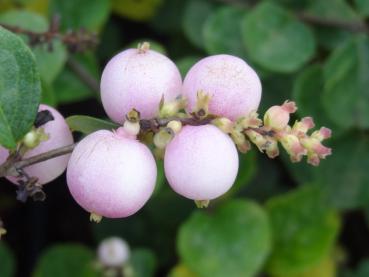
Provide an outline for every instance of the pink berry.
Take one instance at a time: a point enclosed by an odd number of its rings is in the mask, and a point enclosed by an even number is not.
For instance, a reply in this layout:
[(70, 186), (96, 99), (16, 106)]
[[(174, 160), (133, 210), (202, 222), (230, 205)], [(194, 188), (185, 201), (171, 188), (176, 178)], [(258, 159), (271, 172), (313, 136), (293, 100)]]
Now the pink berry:
[(118, 218), (130, 216), (135, 213), (146, 203), (153, 192), (156, 180), (157, 170), (155, 161), (150, 151), (147, 146), (134, 139), (127, 136), (122, 132), (118, 131), (114, 133), (106, 130), (100, 130), (89, 135), (79, 142), (73, 152), (68, 164), (67, 173), (67, 181), (70, 192), (77, 203), (90, 213), (111, 218)]
[(153, 50), (148, 50), (128, 49), (118, 54), (111, 59), (106, 66), (103, 72), (101, 80), (101, 96), (103, 105), (106, 112), (111, 119), (118, 123), (122, 123), (127, 113), (134, 108), (139, 111), (142, 119), (149, 119), (154, 117), (158, 111), (161, 98), (163, 95), (166, 101), (172, 100), (179, 95), (181, 91), (182, 81), (180, 73), (175, 64), (165, 56)]
[(209, 107), (209, 112), (213, 114), (226, 117), (234, 121), (239, 117), (247, 115), (252, 111), (258, 108), (261, 98), (261, 84), (258, 76), (254, 70), (244, 61), (237, 57), (229, 55), (214, 55), (203, 59), (196, 63), (188, 72), (184, 80), (182, 92), (184, 96), (188, 99), (188, 112), (192, 111), (196, 105), (197, 95), (198, 91), (203, 91), (211, 96)]
[(185, 126), (166, 147), (164, 162), (165, 170), (165, 174), (170, 185), (177, 193), (190, 199), (197, 200), (210, 200), (218, 197), (228, 191), (234, 183), (238, 169), (238, 155), (237, 150), (232, 140), (225, 134), (216, 127), (212, 125), (204, 125), (202, 126)]
[[(41, 126), (49, 137), (46, 141), (42, 141), (37, 147), (27, 151), (23, 157), (26, 158), (34, 156), (54, 149), (73, 144), (73, 136), (63, 116), (55, 109), (47, 105), (41, 104), (38, 111), (49, 110), (55, 119)], [(33, 176), (38, 178), (38, 183), (43, 185), (52, 181), (61, 175), (65, 170), (67, 166), (70, 155), (64, 155), (49, 160), (26, 167), (24, 170), (29, 176)], [(17, 185), (17, 178), (10, 176), (6, 178)], [(2, 157), (6, 152), (6, 159), (10, 153), (6, 150), (2, 149), (0, 152)], [(2, 159), (0, 158), (0, 164)]]

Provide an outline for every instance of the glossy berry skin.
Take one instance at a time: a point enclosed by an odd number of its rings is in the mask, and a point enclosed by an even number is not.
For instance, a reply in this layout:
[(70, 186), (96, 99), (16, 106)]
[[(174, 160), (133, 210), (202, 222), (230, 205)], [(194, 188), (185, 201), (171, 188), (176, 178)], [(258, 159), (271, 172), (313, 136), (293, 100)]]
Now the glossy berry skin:
[(137, 49), (128, 49), (118, 54), (111, 59), (106, 66), (103, 72), (101, 80), (101, 97), (104, 108), (109, 117), (114, 121), (118, 123), (122, 123), (127, 113), (134, 108), (139, 111), (142, 119), (149, 119), (154, 117), (158, 111), (161, 98), (163, 95), (166, 101), (175, 99), (181, 92), (182, 81), (180, 73), (175, 64), (165, 56), (155, 51), (151, 50), (141, 51)]
[(178, 194), (193, 200), (210, 200), (218, 197), (227, 192), (233, 184), (236, 178), (238, 170), (238, 155), (237, 150), (233, 142), (228, 136), (213, 125), (204, 125), (202, 126), (185, 126), (166, 147), (164, 162), (165, 174), (169, 184)]
[(197, 93), (201, 90), (212, 96), (209, 106), (209, 112), (213, 114), (226, 117), (232, 120), (235, 120), (240, 117), (249, 114), (252, 110), (257, 110), (261, 99), (261, 94), (262, 90), (260, 80), (256, 73), (246, 62), (239, 58), (231, 55), (214, 55), (203, 59), (196, 63), (188, 72), (184, 80), (182, 93), (188, 100), (187, 112), (192, 112), (195, 107), (197, 98)]
[(69, 189), (73, 197), (77, 202), (81, 206), (88, 212), (111, 218), (120, 218), (129, 216), (137, 212), (147, 201), (153, 192), (155, 184), (157, 172), (156, 164), (151, 152), (146, 146), (133, 138), (125, 137), (124, 135), (104, 130), (100, 130), (89, 135), (79, 142), (73, 152), (67, 168), (67, 181)]
[[(73, 136), (63, 116), (55, 109), (47, 105), (41, 104), (38, 111), (49, 110), (55, 119), (41, 126), (49, 137), (47, 141), (42, 141), (38, 146), (26, 152), (24, 158), (31, 157), (54, 149), (73, 144)], [(26, 167), (24, 170), (29, 176), (33, 176), (38, 178), (38, 182), (42, 185), (51, 182), (62, 174), (65, 170), (67, 166), (70, 154), (66, 154), (49, 160)], [(17, 185), (17, 178), (10, 176), (6, 178)], [(7, 158), (9, 154), (7, 150), (2, 149), (0, 152), (0, 156), (4, 155), (5, 152)], [(0, 163), (4, 159), (0, 157)]]

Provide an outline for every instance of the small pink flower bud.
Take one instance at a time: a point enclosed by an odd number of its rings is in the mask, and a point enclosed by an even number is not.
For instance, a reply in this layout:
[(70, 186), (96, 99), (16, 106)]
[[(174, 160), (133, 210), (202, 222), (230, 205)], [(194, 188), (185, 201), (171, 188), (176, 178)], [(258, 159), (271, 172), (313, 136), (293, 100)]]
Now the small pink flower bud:
[(253, 130), (250, 129), (245, 131), (246, 134), (249, 138), (258, 148), (260, 152), (263, 152), (266, 148), (266, 144), (267, 146), (268, 141), (264, 136), (257, 132)]
[(305, 117), (300, 120), (302, 121), (296, 121), (294, 125), (293, 124), (292, 132), (298, 135), (299, 136), (304, 136), (307, 132), (309, 130), (315, 126), (314, 122), (312, 118), (313, 117)]
[(325, 127), (321, 127), (319, 131), (316, 131), (312, 133), (311, 137), (318, 139), (319, 141), (323, 141), (323, 140), (331, 137), (331, 130)]
[(278, 144), (277, 140), (273, 139), (271, 139), (267, 141), (267, 144), (265, 148), (265, 151), (268, 157), (273, 159), (279, 155), (279, 151)]
[(219, 128), (221, 130), (225, 133), (230, 134), (232, 132), (234, 125), (234, 123), (229, 119), (225, 117), (219, 117), (221, 118), (217, 118), (212, 121), (212, 124)]
[(283, 105), (279, 106), (273, 106), (267, 110), (267, 111), (264, 116), (264, 124), (265, 126), (278, 131), (284, 129), (288, 124), (290, 118), (290, 114), (295, 112), (297, 108), (294, 102), (290, 102), (286, 101)]
[(237, 120), (237, 125), (238, 125), (244, 129), (251, 128), (257, 128), (261, 126), (263, 122), (262, 121), (259, 117), (258, 113), (256, 111), (252, 111), (250, 114)]
[(320, 160), (331, 154), (331, 148), (326, 147), (323, 145), (321, 143), (318, 139), (313, 137), (308, 137), (310, 138), (305, 138), (301, 139), (301, 144), (307, 149), (308, 153), (308, 163), (312, 164), (312, 165), (316, 166), (319, 164)]
[(231, 133), (232, 140), (233, 140), (236, 145), (238, 150), (242, 153), (247, 153), (251, 148), (250, 142), (247, 140), (244, 134), (239, 131), (241, 130), (236, 130), (234, 129)]
[(286, 133), (288, 134), (284, 134), (280, 140), (280, 141), (287, 152), (290, 156), (292, 162), (297, 162), (301, 161), (302, 157), (307, 154), (307, 150), (302, 146), (299, 139), (296, 135), (290, 134)]

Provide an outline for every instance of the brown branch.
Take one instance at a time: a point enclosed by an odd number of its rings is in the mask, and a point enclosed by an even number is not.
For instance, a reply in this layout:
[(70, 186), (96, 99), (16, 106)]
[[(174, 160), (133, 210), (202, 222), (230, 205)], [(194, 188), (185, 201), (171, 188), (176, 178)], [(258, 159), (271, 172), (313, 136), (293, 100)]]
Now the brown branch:
[(28, 158), (21, 160), (17, 160), (12, 158), (8, 159), (5, 163), (0, 166), (0, 177), (17, 175), (15, 174), (27, 166), (28, 166), (48, 160), (53, 158), (67, 154), (72, 152), (75, 146), (75, 144), (71, 144), (73, 145), (70, 145), (59, 148)]
[(296, 15), (298, 19), (306, 23), (313, 25), (328, 27), (337, 28), (345, 30), (352, 32), (362, 32), (368, 34), (369, 34), (369, 29), (367, 25), (363, 22), (361, 21), (347, 21), (335, 19), (324, 18), (309, 14), (305, 13), (300, 13)]
[(58, 39), (68, 48), (69, 52), (75, 53), (85, 51), (96, 46), (98, 42), (97, 37), (95, 34), (85, 31), (87, 30), (81, 29), (65, 33), (61, 33), (59, 29), (60, 24), (58, 16), (54, 16), (51, 21), (49, 28), (46, 32), (35, 32), (16, 26), (5, 24), (0, 24), (4, 28), (14, 33), (21, 34), (27, 36), (29, 40), (29, 44), (33, 46), (45, 44), (48, 46), (49, 51), (53, 51), (53, 43), (54, 39)]

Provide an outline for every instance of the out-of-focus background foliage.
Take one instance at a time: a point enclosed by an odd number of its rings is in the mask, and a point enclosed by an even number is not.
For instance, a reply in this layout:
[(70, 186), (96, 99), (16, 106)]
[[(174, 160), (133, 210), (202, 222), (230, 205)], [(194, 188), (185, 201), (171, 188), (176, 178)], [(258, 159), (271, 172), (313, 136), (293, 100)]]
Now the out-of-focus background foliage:
[(98, 80), (103, 67), (112, 56), (125, 48), (134, 47), (140, 42), (149, 41), (153, 49), (164, 53), (174, 60), (184, 76), (191, 65), (201, 58), (212, 54), (225, 53), (241, 57), (254, 67), (262, 80), (263, 94), (260, 113), (273, 104), (280, 104), (287, 99), (295, 100), (299, 108), (297, 116), (313, 115), (317, 125), (333, 128), (333, 138), (328, 142), (334, 153), (317, 168), (304, 164), (292, 164), (286, 155), (270, 161), (256, 150), (241, 156), (239, 176), (233, 189), (223, 197), (213, 202), (208, 210), (197, 210), (194, 204), (171, 191), (164, 178), (161, 164), (156, 193), (139, 213), (127, 219), (117, 220), (104, 219), (100, 224), (89, 223), (88, 215), (71, 198), (66, 187), (64, 176), (46, 186), (47, 200), (41, 203), (28, 201), (25, 205), (15, 201), (15, 187), (3, 179), (0, 183), (0, 214), (9, 232), (0, 243), (0, 276), (98, 276), (92, 265), (96, 258), (95, 249), (101, 239), (114, 235), (125, 239), (134, 251), (130, 262), (137, 276), (204, 277), (283, 276), (298, 277), (369, 276), (369, 56), (369, 30), (366, 24), (369, 14), (369, 0), (277, 0), (271, 1), (209, 0), (0, 0), (0, 23), (40, 32), (47, 31), (51, 16), (57, 14), (61, 19), (61, 29), (64, 33), (81, 28), (97, 33), (100, 43), (95, 50), (76, 55), (69, 54), (64, 45), (55, 40), (52, 53), (42, 46), (33, 47), (42, 81), (42, 102), (58, 107), (65, 116), (77, 114), (105, 117), (97, 92), (88, 86), (76, 75), (71, 62), (76, 63)]

